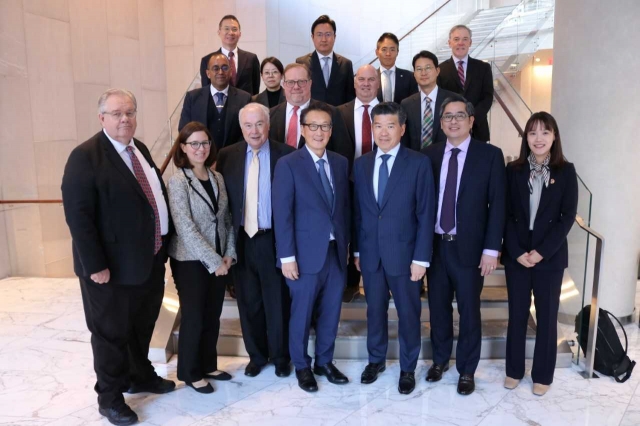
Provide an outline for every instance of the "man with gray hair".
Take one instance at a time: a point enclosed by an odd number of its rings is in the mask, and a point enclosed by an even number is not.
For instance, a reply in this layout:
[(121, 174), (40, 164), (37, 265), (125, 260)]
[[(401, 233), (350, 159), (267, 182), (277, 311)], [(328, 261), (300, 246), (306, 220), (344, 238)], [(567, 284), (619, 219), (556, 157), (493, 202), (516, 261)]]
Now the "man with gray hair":
[(276, 266), (275, 240), (272, 230), (271, 184), (276, 163), (281, 157), (296, 150), (282, 142), (269, 139), (270, 120), (268, 107), (257, 103), (250, 103), (239, 111), (239, 120), (244, 140), (221, 150), (218, 156), (216, 168), (224, 176), (236, 237), (237, 263), (232, 270), (236, 283), (235, 287), (243, 338), (250, 360), (245, 369), (245, 376), (256, 377), (268, 362), (273, 362), (277, 377), (286, 377), (291, 373), (288, 345), (288, 328), (290, 301), (288, 290), (281, 272)]
[(472, 34), (470, 29), (463, 25), (456, 25), (450, 30), (448, 42), (453, 56), (440, 64), (440, 72), (437, 82), (438, 86), (444, 89), (464, 96), (468, 101), (472, 103), (475, 111), (475, 119), (472, 131), (473, 138), (486, 143), (490, 140), (490, 132), (487, 117), (493, 101), (493, 80), (491, 66), (483, 61), (469, 57), (469, 52), (472, 42)]
[(148, 358), (149, 345), (163, 299), (165, 266), (167, 258), (166, 243), (172, 229), (165, 186), (146, 146), (134, 137), (136, 129), (137, 103), (133, 93), (122, 89), (110, 89), (99, 97), (98, 116), (103, 129), (72, 151), (66, 165), (62, 181), (62, 192), (65, 217), (71, 233), (74, 270), (79, 278), (87, 327), (90, 331), (97, 382), (94, 388), (98, 395), (99, 412), (113, 424), (126, 425), (137, 423), (138, 417), (125, 402), (122, 391), (135, 392), (167, 393), (175, 389), (175, 383), (158, 376)]

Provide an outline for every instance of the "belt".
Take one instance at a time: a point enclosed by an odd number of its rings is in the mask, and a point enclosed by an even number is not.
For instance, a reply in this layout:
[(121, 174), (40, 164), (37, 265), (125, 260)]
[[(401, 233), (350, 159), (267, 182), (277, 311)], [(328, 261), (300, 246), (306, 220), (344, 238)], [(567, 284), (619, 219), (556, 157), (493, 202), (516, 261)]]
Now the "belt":
[(456, 235), (454, 234), (448, 234), (444, 233), (446, 234), (435, 234), (439, 237), (436, 237), (444, 241), (456, 241)]
[(267, 229), (258, 229), (257, 233), (256, 234), (256, 235), (260, 235), (268, 233), (272, 231), (273, 230), (269, 228)]

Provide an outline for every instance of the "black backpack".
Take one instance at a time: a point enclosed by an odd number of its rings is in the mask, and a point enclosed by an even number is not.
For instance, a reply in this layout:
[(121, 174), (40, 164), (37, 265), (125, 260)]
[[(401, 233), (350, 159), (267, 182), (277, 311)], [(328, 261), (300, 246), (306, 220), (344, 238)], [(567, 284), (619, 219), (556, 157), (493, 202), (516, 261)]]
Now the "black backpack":
[[(600, 373), (609, 376), (613, 376), (617, 382), (622, 383), (628, 380), (636, 363), (627, 356), (628, 342), (626, 332), (618, 319), (611, 313), (603, 309), (599, 309), (597, 336), (595, 348), (594, 369)], [(579, 343), (586, 358), (586, 353), (591, 305), (586, 305), (576, 317), (575, 322), (575, 330), (579, 335)], [(623, 349), (615, 327), (610, 318), (614, 318), (620, 326), (624, 334), (625, 340), (625, 348)], [(624, 377), (618, 378), (623, 375)]]

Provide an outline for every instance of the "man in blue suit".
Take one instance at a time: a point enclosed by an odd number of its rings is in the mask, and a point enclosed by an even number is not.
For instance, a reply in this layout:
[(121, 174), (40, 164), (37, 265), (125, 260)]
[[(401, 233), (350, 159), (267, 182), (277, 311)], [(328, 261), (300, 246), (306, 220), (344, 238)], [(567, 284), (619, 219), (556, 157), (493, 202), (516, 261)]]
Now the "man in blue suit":
[(420, 317), (421, 309), (420, 290), (423, 278), (431, 260), (435, 205), (433, 175), (430, 159), (401, 145), (400, 141), (405, 130), (406, 114), (398, 104), (385, 102), (374, 107), (372, 111), (374, 140), (379, 149), (357, 159), (354, 165), (354, 229), (356, 237), (354, 243), (355, 264), (362, 273), (367, 304), (367, 347), (369, 355), (369, 362), (361, 376), (361, 382), (365, 384), (373, 383), (384, 369), (388, 343), (388, 322), (389, 290), (393, 295), (399, 318), (400, 363), (401, 371), (398, 388), (400, 393), (409, 395), (415, 388), (414, 373), (421, 347), (421, 332)]
[[(349, 380), (332, 364), (341, 306), (342, 294), (346, 281), (350, 224), (350, 207), (348, 181), (348, 161), (344, 156), (325, 150), (331, 136), (332, 122), (332, 110), (328, 105), (317, 103), (302, 111), (300, 119), (306, 146), (281, 158), (276, 165), (272, 188), (272, 201), (278, 263), (286, 280), (292, 298), (289, 335), (289, 346), (291, 359), (295, 367), (299, 386), (305, 391), (314, 392), (319, 390), (313, 373), (326, 376), (329, 382), (336, 384), (346, 384)], [(315, 364), (312, 372), (311, 359), (307, 353), (311, 318), (315, 317)]]
[(495, 271), (505, 224), (505, 166), (503, 154), (499, 148), (471, 138), (470, 134), (474, 121), (474, 106), (459, 94), (448, 97), (443, 103), (440, 114), (441, 126), (447, 138), (447, 143), (432, 144), (423, 151), (431, 160), (438, 194), (433, 253), (433, 258), (428, 275), (428, 295), (430, 311), (433, 364), (428, 371), (426, 380), (432, 382), (439, 381), (448, 368), (453, 344), (452, 300), (455, 292), (460, 318), (458, 342), (456, 352), (456, 368), (460, 374), (457, 391), (462, 395), (469, 395), (475, 390), (474, 374), (480, 358), (481, 336), (480, 295), (482, 291), (484, 277)]

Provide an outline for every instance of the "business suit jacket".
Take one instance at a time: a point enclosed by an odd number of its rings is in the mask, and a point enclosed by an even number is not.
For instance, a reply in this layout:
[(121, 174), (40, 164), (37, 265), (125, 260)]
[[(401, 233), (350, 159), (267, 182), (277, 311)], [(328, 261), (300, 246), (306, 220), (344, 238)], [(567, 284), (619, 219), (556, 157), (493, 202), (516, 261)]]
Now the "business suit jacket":
[(359, 252), (361, 271), (374, 272), (382, 265), (386, 273), (392, 276), (408, 275), (413, 260), (430, 262), (432, 256), (435, 203), (435, 190), (430, 158), (401, 146), (395, 159), (383, 197), (382, 206), (379, 207), (374, 194), (373, 181), (376, 153), (370, 152), (357, 159), (354, 165), (354, 236), (352, 243), (354, 252)]
[[(222, 257), (228, 256), (236, 260), (235, 239), (224, 180), (221, 174), (208, 170), (209, 180), (212, 184), (217, 198), (218, 212), (214, 215), (213, 202), (199, 180), (190, 169), (184, 168), (179, 170), (169, 179), (168, 186), (170, 209), (176, 230), (175, 234), (169, 244), (169, 255), (174, 259), (180, 261), (200, 261), (211, 275), (223, 264)], [(215, 237), (217, 233), (220, 242), (221, 254), (216, 253)]]
[[(228, 195), (234, 231), (237, 238), (240, 226), (243, 226), (242, 219), (244, 215), (245, 180), (246, 156), (247, 144), (244, 140), (238, 143), (222, 149), (219, 153), (216, 163), (216, 170), (221, 173), (224, 178)], [(270, 140), (266, 143), (269, 143), (271, 180), (273, 182), (275, 167), (278, 160), (285, 155), (295, 151), (292, 147), (282, 143)]]
[(488, 63), (469, 57), (467, 66), (467, 70), (464, 87), (461, 86), (457, 71), (457, 64), (455, 64), (452, 57), (440, 64), (440, 73), (438, 77), (438, 86), (455, 93), (461, 94), (470, 102), (474, 105), (475, 111), (475, 119), (472, 131), (473, 138), (485, 142), (490, 141), (490, 134), (487, 116), (493, 101), (493, 79), (491, 67)]
[[(355, 131), (354, 113), (355, 99), (347, 103), (339, 106), (338, 105), (337, 110), (342, 118), (346, 128), (348, 137), (348, 142), (351, 148), (350, 148), (353, 153), (348, 157), (350, 168), (353, 166), (355, 155), (356, 140)], [(373, 140), (371, 144), (375, 146), (375, 142)]]
[(340, 55), (333, 53), (333, 57), (329, 82), (329, 87), (326, 85), (322, 71), (322, 67), (317, 52), (313, 52), (296, 59), (296, 63), (304, 64), (308, 66), (311, 71), (312, 86), (311, 87), (311, 97), (316, 100), (324, 102), (334, 106), (339, 106), (355, 98), (354, 75), (352, 62), (348, 59)]
[[(407, 70), (396, 67), (394, 75), (395, 79), (395, 89), (393, 98), (393, 102), (400, 104), (405, 99), (419, 91), (418, 85), (412, 72)], [(380, 85), (377, 96), (378, 99), (381, 103), (383, 100), (382, 83)], [(381, 80), (381, 75), (380, 68), (378, 68), (378, 76)]]
[[(422, 115), (421, 102), (421, 94), (417, 93), (402, 101), (401, 105), (407, 114), (407, 125), (402, 140), (403, 145), (409, 148), (417, 151), (421, 150)], [(446, 98), (454, 94), (440, 87), (439, 86), (435, 104), (435, 111), (433, 111), (434, 127), (432, 143), (446, 142), (446, 136), (441, 128), (440, 113), (440, 109), (443, 102)]]
[[(237, 69), (237, 78), (235, 87), (252, 95), (258, 94), (260, 87), (260, 62), (255, 54), (238, 48)], [(206, 72), (210, 58), (213, 54), (221, 53), (221, 49), (209, 54), (202, 58), (200, 68), (202, 87), (208, 87), (211, 83), (210, 79), (207, 77)]]
[(335, 236), (340, 266), (344, 271), (347, 260), (347, 249), (350, 237), (350, 206), (348, 182), (348, 164), (345, 158), (330, 151), (326, 151), (330, 168), (334, 194), (334, 205), (332, 209), (325, 200), (324, 192), (318, 172), (309, 151), (305, 147), (283, 157), (277, 162), (272, 187), (272, 205), (275, 230), (278, 267), (282, 266), (279, 259), (295, 256), (299, 272), (303, 274), (318, 274), (325, 263), (328, 250), (330, 231)]
[[(71, 233), (74, 271), (79, 277), (87, 277), (108, 268), (110, 272), (109, 284), (136, 285), (144, 284), (151, 273), (154, 262), (155, 218), (153, 209), (136, 178), (102, 130), (72, 151), (66, 164), (62, 181), (62, 192), (65, 217)], [(165, 199), (168, 205), (166, 190), (161, 176), (146, 146), (135, 138), (134, 144), (158, 175)], [(168, 237), (172, 232), (172, 226), (170, 222)], [(166, 262), (166, 250), (160, 250), (164, 254)]]
[[(238, 117), (240, 109), (250, 102), (251, 95), (245, 91), (229, 86), (228, 94), (225, 106), (226, 113), (225, 120), (225, 133), (223, 146), (230, 145), (243, 139)], [(187, 124), (192, 121), (197, 121), (207, 126), (207, 110), (211, 96), (211, 92), (210, 85), (202, 88), (192, 90), (186, 93), (178, 128), (180, 130)]]
[(575, 220), (578, 200), (578, 186), (575, 168), (572, 163), (566, 163), (562, 168), (551, 168), (549, 187), (543, 187), (530, 242), (529, 231), (530, 216), (529, 203), (530, 194), (528, 184), (530, 169), (528, 162), (523, 168), (515, 168), (511, 162), (506, 169), (507, 184), (506, 221), (503, 250), (501, 260), (502, 264), (517, 264), (517, 258), (534, 248), (544, 259), (533, 268), (540, 269), (565, 269), (568, 265), (568, 251), (567, 236)]
[[(471, 139), (460, 181), (457, 197), (456, 212), (457, 247), (462, 264), (468, 267), (475, 267), (479, 265), (483, 249), (501, 251), (505, 220), (505, 175), (504, 158), (501, 150), (495, 146)], [(430, 158), (433, 169), (436, 192), (440, 186), (440, 176), (446, 143), (431, 144), (423, 152)], [(436, 206), (436, 219), (439, 206)]]
[[(345, 157), (349, 160), (349, 164), (353, 164), (354, 150), (353, 144), (350, 141), (346, 127), (341, 115), (335, 107), (328, 105), (332, 111), (332, 134), (327, 147), (328, 150), (335, 152)], [(277, 141), (286, 141), (286, 129), (288, 124), (286, 121), (286, 115), (287, 101), (278, 105), (270, 110), (270, 126), (269, 139)], [(305, 140), (301, 133), (298, 148), (304, 146)], [(309, 107), (320, 102), (311, 98)]]
[[(265, 90), (256, 95), (252, 96), (251, 101), (252, 102), (256, 102), (261, 104), (267, 107), (268, 108), (270, 108), (268, 100), (268, 93), (266, 88)], [(284, 91), (283, 89), (280, 91), (280, 95), (278, 103), (279, 104), (280, 104), (287, 101), (284, 95)]]

